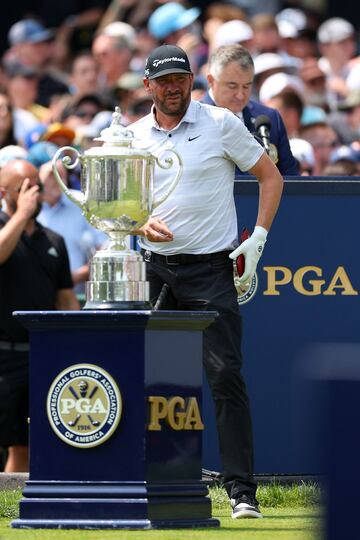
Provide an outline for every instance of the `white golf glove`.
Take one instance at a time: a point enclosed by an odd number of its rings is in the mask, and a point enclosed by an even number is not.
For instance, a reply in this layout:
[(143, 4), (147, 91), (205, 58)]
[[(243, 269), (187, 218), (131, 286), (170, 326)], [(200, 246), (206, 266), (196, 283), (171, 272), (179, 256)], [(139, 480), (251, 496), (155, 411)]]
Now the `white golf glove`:
[(245, 259), (245, 266), (244, 273), (239, 278), (239, 283), (245, 283), (251, 280), (256, 270), (257, 264), (262, 254), (267, 235), (267, 230), (260, 226), (256, 226), (251, 236), (243, 242), (233, 251), (229, 255), (230, 258), (235, 260), (241, 253)]

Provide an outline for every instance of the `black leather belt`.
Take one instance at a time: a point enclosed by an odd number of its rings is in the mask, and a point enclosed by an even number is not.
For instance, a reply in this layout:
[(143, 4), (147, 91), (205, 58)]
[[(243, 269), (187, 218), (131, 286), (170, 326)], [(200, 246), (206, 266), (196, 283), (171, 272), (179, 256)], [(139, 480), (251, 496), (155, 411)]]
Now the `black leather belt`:
[(146, 250), (142, 249), (141, 252), (146, 262), (150, 262), (159, 264), (170, 265), (180, 265), (195, 264), (201, 262), (215, 261), (226, 260), (231, 252), (230, 250), (207, 254), (189, 254), (167, 255), (163, 255)]
[(19, 352), (29, 351), (29, 343), (14, 342), (6, 341), (0, 341), (0, 350), (13, 351), (21, 351)]

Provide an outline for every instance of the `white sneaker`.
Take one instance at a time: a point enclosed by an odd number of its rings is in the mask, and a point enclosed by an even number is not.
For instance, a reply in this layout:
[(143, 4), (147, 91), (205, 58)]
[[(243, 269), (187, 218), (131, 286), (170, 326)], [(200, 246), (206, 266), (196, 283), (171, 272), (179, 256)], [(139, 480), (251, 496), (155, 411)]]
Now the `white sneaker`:
[(239, 498), (231, 499), (232, 513), (232, 519), (243, 518), (263, 518), (258, 506), (257, 500), (253, 496), (246, 494), (242, 494)]

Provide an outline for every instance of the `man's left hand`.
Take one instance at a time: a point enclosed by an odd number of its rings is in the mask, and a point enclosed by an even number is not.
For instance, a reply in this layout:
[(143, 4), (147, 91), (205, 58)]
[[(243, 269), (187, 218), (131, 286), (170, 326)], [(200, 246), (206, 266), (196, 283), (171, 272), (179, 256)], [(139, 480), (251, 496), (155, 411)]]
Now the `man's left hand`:
[(236, 259), (239, 255), (243, 254), (245, 258), (245, 266), (244, 273), (239, 278), (239, 283), (245, 283), (251, 280), (256, 270), (257, 264), (262, 254), (267, 235), (266, 229), (260, 226), (256, 226), (252, 235), (248, 239), (241, 243), (242, 244), (228, 255), (232, 259)]

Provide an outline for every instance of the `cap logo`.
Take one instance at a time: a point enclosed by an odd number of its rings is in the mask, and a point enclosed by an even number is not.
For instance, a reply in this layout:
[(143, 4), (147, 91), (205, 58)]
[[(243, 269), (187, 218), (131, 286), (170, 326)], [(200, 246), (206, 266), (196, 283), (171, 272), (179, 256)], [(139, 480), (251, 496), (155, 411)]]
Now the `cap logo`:
[(162, 64), (174, 61), (182, 62), (184, 63), (186, 62), (184, 58), (177, 57), (173, 56), (175, 57), (169, 57), (162, 59), (156, 59), (153, 61), (153, 65), (155, 68)]

